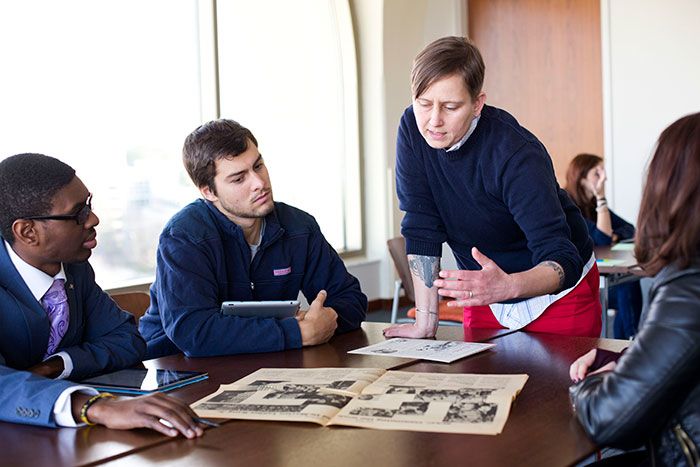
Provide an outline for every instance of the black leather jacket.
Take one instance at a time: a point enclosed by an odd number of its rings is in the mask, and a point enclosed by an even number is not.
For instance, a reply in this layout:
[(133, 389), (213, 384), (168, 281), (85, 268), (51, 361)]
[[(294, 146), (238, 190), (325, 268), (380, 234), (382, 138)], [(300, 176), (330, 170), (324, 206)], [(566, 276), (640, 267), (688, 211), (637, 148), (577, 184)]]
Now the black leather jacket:
[(696, 260), (690, 267), (682, 270), (669, 266), (660, 271), (655, 278), (650, 291), (650, 304), (643, 314), (636, 339), (618, 362), (614, 371), (590, 376), (571, 388), (571, 395), (576, 413), (585, 430), (598, 445), (628, 449), (646, 444), (654, 464), (663, 466), (700, 465), (700, 260)]

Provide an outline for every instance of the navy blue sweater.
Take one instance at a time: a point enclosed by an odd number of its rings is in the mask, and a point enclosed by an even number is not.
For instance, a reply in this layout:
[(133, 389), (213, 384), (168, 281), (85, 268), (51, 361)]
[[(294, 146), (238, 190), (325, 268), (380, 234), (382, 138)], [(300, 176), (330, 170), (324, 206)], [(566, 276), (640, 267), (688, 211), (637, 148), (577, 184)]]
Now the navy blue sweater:
[(543, 145), (507, 112), (486, 105), (474, 132), (460, 149), (451, 152), (431, 148), (418, 131), (412, 106), (403, 113), (398, 133), (396, 171), (397, 191), (401, 209), (405, 214), (402, 224), (402, 234), (406, 240), (408, 254), (440, 257), (442, 242), (448, 242), (461, 269), (481, 269), (471, 256), (471, 247), (475, 246), (508, 273), (525, 271), (546, 260), (554, 261), (561, 265), (565, 274), (564, 289), (573, 286), (580, 276), (583, 266), (592, 254), (592, 243), (584, 220), (579, 210), (557, 183), (551, 160)]
[(207, 356), (274, 351), (302, 347), (301, 336), (296, 318), (281, 319), (243, 318), (220, 314), (220, 304), (228, 300), (293, 300), (302, 292), (310, 303), (323, 288), (329, 293), (324, 306), (333, 307), (338, 314), (338, 333), (356, 329), (365, 318), (367, 299), (360, 289), (358, 280), (348, 273), (341, 259), (325, 239), (313, 217), (303, 211), (281, 203), (275, 203), (275, 210), (266, 217), (266, 226), (259, 249), (251, 264), (251, 252), (240, 228), (228, 219), (209, 202), (197, 200), (184, 208), (169, 221), (161, 235), (157, 255), (156, 279), (151, 288), (151, 305), (140, 321), (140, 330), (148, 345), (148, 359), (183, 351), (188, 356)]
[[(611, 218), (611, 225), (613, 232), (618, 238), (618, 240), (627, 240), (632, 239), (635, 235), (635, 227), (617, 215), (611, 210), (609, 210)], [(612, 237), (599, 230), (597, 227), (595, 219), (591, 219), (585, 218), (588, 229), (595, 246), (608, 246), (612, 244)]]

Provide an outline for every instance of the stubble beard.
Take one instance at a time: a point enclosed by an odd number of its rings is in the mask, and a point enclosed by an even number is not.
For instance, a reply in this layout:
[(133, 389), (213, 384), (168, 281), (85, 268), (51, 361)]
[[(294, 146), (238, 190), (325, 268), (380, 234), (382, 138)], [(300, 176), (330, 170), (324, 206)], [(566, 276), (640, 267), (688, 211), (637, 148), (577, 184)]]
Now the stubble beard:
[(270, 214), (274, 209), (274, 201), (272, 197), (272, 193), (270, 193), (270, 200), (269, 205), (259, 207), (261, 208), (246, 211), (239, 211), (234, 208), (230, 206), (222, 205), (228, 215), (244, 219), (256, 219), (263, 218)]

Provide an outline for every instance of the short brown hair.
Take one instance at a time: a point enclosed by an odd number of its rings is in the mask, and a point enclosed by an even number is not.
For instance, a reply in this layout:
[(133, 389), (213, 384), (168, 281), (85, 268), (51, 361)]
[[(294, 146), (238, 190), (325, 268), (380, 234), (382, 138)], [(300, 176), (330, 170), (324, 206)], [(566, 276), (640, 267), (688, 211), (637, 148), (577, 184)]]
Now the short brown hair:
[(195, 185), (199, 188), (206, 186), (215, 194), (214, 178), (216, 174), (215, 161), (224, 158), (231, 158), (239, 155), (247, 150), (250, 140), (257, 148), (258, 144), (252, 132), (235, 121), (226, 119), (220, 119), (208, 122), (200, 126), (187, 136), (183, 148), (183, 162), (188, 173)]
[(651, 274), (655, 274), (662, 268), (672, 263), (681, 268), (687, 267), (698, 253), (700, 242), (700, 168), (700, 112), (679, 119), (662, 132), (659, 138), (655, 152), (648, 169), (647, 178), (639, 213), (635, 255), (640, 265)]
[(566, 175), (566, 190), (571, 198), (581, 211), (584, 217), (595, 222), (597, 218), (596, 209), (596, 202), (593, 198), (589, 197), (581, 183), (582, 179), (586, 178), (589, 171), (604, 161), (597, 155), (583, 153), (577, 155), (569, 164)]
[(413, 98), (419, 98), (435, 81), (453, 74), (457, 74), (461, 76), (473, 101), (481, 91), (485, 74), (485, 66), (481, 54), (475, 45), (465, 37), (449, 36), (435, 40), (423, 49), (416, 57), (413, 64), (411, 75), (411, 85)]

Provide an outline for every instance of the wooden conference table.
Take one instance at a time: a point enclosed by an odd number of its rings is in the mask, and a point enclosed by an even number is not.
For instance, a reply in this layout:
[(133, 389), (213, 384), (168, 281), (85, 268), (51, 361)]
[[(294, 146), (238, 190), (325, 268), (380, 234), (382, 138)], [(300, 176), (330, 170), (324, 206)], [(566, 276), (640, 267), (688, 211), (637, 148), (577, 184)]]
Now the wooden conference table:
[(464, 332), (461, 328), (441, 327), (436, 338), (446, 340), (493, 341), (497, 346), (488, 351), (450, 364), (432, 363), (394, 357), (350, 355), (346, 351), (383, 340), (381, 330), (388, 325), (380, 323), (363, 323), (362, 330), (335, 337), (329, 344), (297, 350), (273, 353), (205, 358), (186, 358), (180, 354), (146, 362), (147, 367), (209, 371), (209, 380), (176, 390), (170, 394), (191, 403), (215, 391), (220, 384), (228, 384), (262, 367), (376, 367), (406, 371), (468, 373), (527, 373), (530, 377), (513, 405), (503, 433), (493, 436), (371, 430), (346, 427), (327, 428), (305, 423), (223, 420), (219, 428), (209, 429), (201, 439), (167, 438), (149, 430), (116, 431), (98, 427), (51, 429), (0, 423), (0, 463), (14, 466), (69, 465), (182, 465), (331, 466), (370, 465), (394, 466), (415, 465), (449, 465), (466, 462), (476, 465), (570, 465), (593, 453), (595, 449), (572, 414), (568, 398), (568, 367), (575, 358), (601, 344), (620, 347), (620, 341), (568, 337), (507, 331), (475, 330)]

